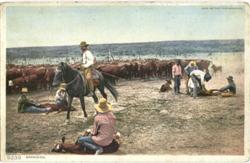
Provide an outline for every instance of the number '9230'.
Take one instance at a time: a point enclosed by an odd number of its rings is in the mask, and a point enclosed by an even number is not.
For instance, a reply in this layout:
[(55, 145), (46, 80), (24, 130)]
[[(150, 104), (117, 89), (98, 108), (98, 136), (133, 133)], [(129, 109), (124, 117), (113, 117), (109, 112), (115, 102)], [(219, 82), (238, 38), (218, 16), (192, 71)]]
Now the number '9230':
[(10, 160), (20, 160), (21, 158), (21, 156), (19, 155), (7, 155), (7, 159)]

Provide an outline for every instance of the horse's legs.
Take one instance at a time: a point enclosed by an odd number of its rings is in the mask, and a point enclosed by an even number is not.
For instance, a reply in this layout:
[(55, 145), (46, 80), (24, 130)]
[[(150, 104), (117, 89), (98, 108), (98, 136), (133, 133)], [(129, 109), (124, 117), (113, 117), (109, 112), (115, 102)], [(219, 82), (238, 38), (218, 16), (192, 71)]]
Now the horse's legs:
[(98, 87), (99, 90), (102, 95), (105, 99), (107, 99), (107, 95), (104, 90), (104, 87)]
[(82, 109), (84, 113), (84, 117), (87, 117), (87, 114), (85, 110), (85, 105), (84, 96), (80, 96), (80, 100)]
[(96, 88), (94, 88), (93, 94), (92, 98), (93, 97), (95, 103), (98, 103), (98, 99), (95, 93)]
[(67, 120), (71, 119), (70, 118), (70, 114), (71, 106), (73, 98), (74, 97), (69, 96), (68, 98), (68, 102), (67, 115)]

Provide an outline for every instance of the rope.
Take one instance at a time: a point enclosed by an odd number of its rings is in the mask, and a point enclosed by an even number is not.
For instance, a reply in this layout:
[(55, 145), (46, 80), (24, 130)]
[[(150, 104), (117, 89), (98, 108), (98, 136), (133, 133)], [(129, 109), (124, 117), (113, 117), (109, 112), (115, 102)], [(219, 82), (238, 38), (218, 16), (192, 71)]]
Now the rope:
[(125, 78), (119, 77), (109, 73), (99, 70), (100, 72), (106, 75), (110, 76), (114, 78), (122, 79), (126, 79)]
[(67, 86), (71, 85), (75, 80), (76, 82), (76, 80), (79, 76), (79, 74), (77, 74), (75, 78), (73, 80), (68, 83), (66, 83)]

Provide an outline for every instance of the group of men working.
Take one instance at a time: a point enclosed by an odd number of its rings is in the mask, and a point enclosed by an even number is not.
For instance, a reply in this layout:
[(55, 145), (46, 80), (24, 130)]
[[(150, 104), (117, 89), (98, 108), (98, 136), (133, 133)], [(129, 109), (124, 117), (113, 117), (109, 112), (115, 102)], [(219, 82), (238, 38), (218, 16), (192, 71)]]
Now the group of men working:
[[(186, 80), (186, 92), (194, 98), (195, 98), (199, 95), (207, 95), (213, 91), (216, 91), (221, 93), (226, 96), (231, 96), (235, 94), (236, 92), (236, 86), (233, 80), (232, 76), (227, 77), (228, 83), (228, 85), (218, 90), (216, 89), (209, 91), (207, 90), (205, 86), (205, 82), (208, 82), (212, 78), (207, 69), (205, 72), (199, 69), (195, 61), (191, 61), (184, 69), (184, 71), (188, 77), (188, 80)], [(92, 53), (89, 51), (88, 47), (89, 45), (84, 41), (80, 42), (80, 47), (82, 51), (83, 63), (81, 67), (81, 70), (83, 70), (85, 76), (88, 82), (88, 86), (90, 90), (90, 92), (89, 96), (93, 96), (94, 87), (92, 79), (92, 70), (96, 60)], [(181, 83), (182, 73), (181, 61), (177, 60), (175, 64), (172, 67), (172, 76), (174, 80), (174, 93), (179, 95), (180, 91), (180, 87)]]
[[(90, 136), (80, 136), (76, 143), (82, 144), (87, 147), (95, 151), (96, 155), (102, 153), (104, 147), (110, 145), (115, 138), (117, 133), (115, 127), (116, 118), (112, 112), (112, 106), (105, 98), (101, 98), (98, 104), (95, 104), (94, 107), (96, 112), (94, 120), (93, 129), (91, 130), (87, 130)], [(184, 68), (184, 70), (188, 77), (186, 84), (188, 94), (195, 98), (200, 94), (207, 92), (205, 86), (205, 82), (208, 82), (211, 78), (208, 72), (201, 71), (193, 60)], [(88, 87), (90, 90), (90, 95), (93, 96), (94, 87), (92, 79), (92, 69), (95, 62), (95, 58), (92, 53), (88, 49), (88, 44), (84, 41), (80, 43), (80, 47), (82, 51), (83, 63), (81, 67), (88, 82)], [(23, 88), (21, 97), (18, 100), (18, 112), (48, 112), (49, 108), (43, 108), (27, 98), (26, 94), (29, 90), (27, 88)], [(182, 69), (180, 59), (172, 66), (172, 76), (174, 80), (174, 94), (180, 94), (180, 89), (182, 74)], [(62, 83), (56, 93), (55, 102), (58, 107), (67, 107), (67, 102), (66, 83)], [(232, 76), (228, 76), (228, 85), (218, 90), (220, 92), (228, 91), (233, 94), (237, 93), (236, 92), (236, 87)]]
[[(190, 61), (188, 65), (184, 68), (184, 71), (188, 77), (185, 84), (186, 84), (186, 93), (195, 98), (199, 95), (210, 95), (216, 92), (218, 92), (214, 94), (220, 94), (224, 97), (227, 97), (232, 96), (236, 94), (236, 86), (235, 84), (232, 76), (227, 76), (228, 84), (220, 89), (207, 90), (205, 86), (205, 82), (208, 82), (212, 78), (208, 71), (208, 70), (203, 71), (199, 69), (195, 61)], [(176, 95), (180, 93), (180, 89), (182, 74), (182, 68), (180, 60), (176, 60), (175, 64), (172, 67), (172, 75), (174, 82), (174, 92)]]

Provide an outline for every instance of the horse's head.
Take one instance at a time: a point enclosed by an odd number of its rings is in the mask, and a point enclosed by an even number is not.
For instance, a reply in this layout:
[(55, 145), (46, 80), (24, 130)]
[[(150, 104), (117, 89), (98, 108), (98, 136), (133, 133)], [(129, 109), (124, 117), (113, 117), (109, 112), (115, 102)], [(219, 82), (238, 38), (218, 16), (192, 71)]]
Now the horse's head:
[(55, 73), (53, 81), (52, 86), (58, 86), (62, 81), (63, 83), (63, 75), (64, 75), (66, 70), (68, 66), (66, 63), (61, 62), (58, 66), (55, 71)]
[(62, 144), (56, 144), (52, 150), (51, 151), (51, 152), (55, 152), (60, 153), (64, 152), (62, 146)]
[(65, 137), (63, 135), (62, 139), (62, 143), (60, 144), (56, 144), (52, 150), (51, 151), (51, 152), (55, 152), (60, 153), (65, 152), (63, 145), (65, 141)]

